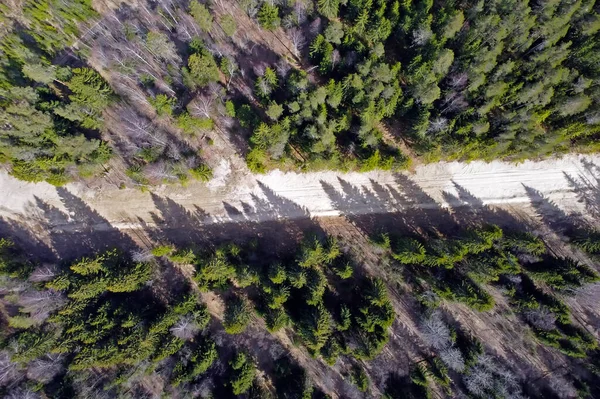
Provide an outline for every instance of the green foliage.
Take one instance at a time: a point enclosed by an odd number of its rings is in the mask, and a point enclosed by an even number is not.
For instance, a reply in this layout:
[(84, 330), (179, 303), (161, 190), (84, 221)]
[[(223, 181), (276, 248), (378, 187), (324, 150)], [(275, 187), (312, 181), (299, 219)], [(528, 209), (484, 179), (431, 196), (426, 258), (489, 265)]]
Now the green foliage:
[(235, 274), (235, 268), (228, 260), (224, 251), (218, 251), (215, 255), (205, 260), (198, 260), (197, 271), (194, 279), (202, 290), (206, 290), (214, 288), (224, 287)]
[(219, 22), (221, 27), (227, 36), (232, 36), (236, 33), (237, 29), (237, 24), (233, 16), (229, 15), (224, 15), (220, 20)]
[(25, 257), (12, 241), (6, 238), (0, 237), (0, 275), (17, 278), (24, 279), (28, 277), (34, 266)]
[(342, 279), (349, 279), (352, 275), (354, 271), (353, 266), (349, 263), (340, 263), (338, 262), (334, 267), (334, 273), (339, 277)]
[(287, 277), (285, 268), (279, 263), (275, 263), (270, 265), (268, 273), (269, 277), (269, 279), (275, 284), (280, 284), (284, 282), (285, 282), (286, 278)]
[(229, 363), (232, 369), (231, 375), (229, 383), (230, 384), (234, 395), (239, 395), (248, 391), (254, 380), (256, 373), (256, 366), (251, 358), (246, 354), (239, 351)]
[(34, 39), (39, 47), (46, 52), (52, 55), (67, 47), (69, 47), (80, 37), (81, 33), (79, 29), (80, 24), (89, 20), (95, 19), (98, 15), (94, 10), (89, 0), (74, 0), (67, 3), (55, 0), (48, 0), (40, 1), (28, 0), (22, 4), (24, 17), (29, 21), (28, 32)]
[(339, 6), (339, 0), (318, 0), (317, 5), (318, 3), (318, 11), (329, 19), (333, 19), (337, 17)]
[(212, 170), (207, 166), (203, 164), (200, 164), (194, 168), (190, 169), (190, 173), (194, 179), (199, 180), (205, 182), (207, 182), (211, 180), (213, 176)]
[(226, 303), (224, 318), (223, 323), (225, 330), (228, 334), (239, 334), (245, 330), (252, 317), (252, 308), (247, 299), (239, 296), (234, 296), (227, 300)]
[(41, 357), (49, 353), (69, 353), (69, 369), (79, 372), (92, 368), (110, 368), (137, 365), (141, 362), (157, 362), (175, 353), (183, 347), (184, 340), (170, 335), (173, 327), (184, 317), (199, 330), (205, 328), (209, 320), (208, 314), (193, 295), (177, 298), (171, 306), (166, 308), (154, 300), (144, 285), (151, 277), (151, 265), (132, 262), (128, 257), (114, 250), (91, 258), (83, 258), (71, 264), (68, 270), (46, 283), (49, 288), (64, 291), (68, 297), (67, 303), (51, 316), (51, 323), (42, 325), (39, 330), (26, 330), (15, 338), (20, 348), (14, 359), (25, 362)]
[(528, 267), (531, 277), (535, 280), (542, 281), (554, 289), (559, 290), (573, 290), (595, 282), (600, 281), (600, 275), (590, 267), (579, 262), (568, 258), (548, 258), (543, 261), (529, 266)]
[(252, 109), (248, 104), (243, 104), (238, 108), (236, 108), (235, 114), (237, 117), (241, 126), (247, 128), (252, 128), (258, 123), (258, 119), (256, 115)]
[(265, 316), (265, 321), (268, 331), (272, 332), (276, 332), (289, 325), (290, 320), (289, 317), (285, 311), (281, 308), (276, 309), (269, 309)]
[(192, 352), (187, 364), (181, 363), (177, 363), (173, 371), (172, 382), (175, 387), (185, 382), (190, 382), (207, 371), (210, 367), (217, 359), (218, 355), (215, 343), (211, 340), (207, 339), (201, 339), (201, 341)]
[(94, 70), (87, 68), (76, 68), (72, 70), (72, 77), (66, 84), (71, 92), (69, 96), (70, 103), (64, 107), (56, 109), (55, 113), (74, 122), (79, 122), (84, 128), (98, 129), (102, 127), (101, 116), (102, 111), (109, 106), (113, 99), (113, 94), (112, 90), (106, 81)]
[(417, 264), (421, 263), (425, 260), (426, 254), (425, 246), (416, 240), (412, 239), (404, 239), (394, 246), (392, 257), (401, 263), (406, 264)]
[(11, 359), (11, 361), (18, 363), (27, 363), (35, 359), (43, 356), (50, 352), (55, 345), (58, 338), (54, 331), (45, 331), (40, 329), (38, 330), (26, 330), (19, 334), (17, 338), (13, 340), (13, 345), (17, 348)]
[(351, 374), (351, 379), (352, 383), (356, 385), (360, 392), (365, 392), (369, 389), (369, 379), (367, 374), (362, 367), (356, 365), (352, 367)]
[(340, 256), (340, 250), (336, 241), (329, 241), (325, 247), (319, 239), (315, 238), (313, 240), (309, 240), (305, 242), (302, 248), (301, 254), (298, 260), (299, 265), (304, 268), (314, 268), (332, 263), (336, 259)]
[(192, 53), (188, 59), (188, 67), (189, 73), (195, 85), (202, 87), (206, 86), (211, 82), (215, 82), (220, 79), (219, 70), (216, 62), (212, 55), (205, 49), (201, 48), (199, 51)]
[(574, 238), (573, 242), (576, 246), (580, 248), (584, 251), (592, 255), (600, 254), (600, 232), (592, 231), (585, 231)]
[(537, 256), (544, 254), (546, 251), (546, 247), (542, 239), (529, 233), (524, 233), (514, 234), (514, 233), (506, 236), (503, 240), (504, 247), (518, 254), (521, 253)]
[[(0, 120), (4, 127), (0, 131), (0, 159), (11, 163), (11, 173), (18, 178), (32, 182), (45, 181), (57, 185), (65, 184), (74, 177), (72, 172), (67, 172), (68, 168), (77, 167), (92, 174), (98, 169), (99, 164), (108, 160), (111, 152), (106, 144), (96, 139), (88, 139), (82, 133), (81, 129), (98, 129), (102, 127), (102, 114), (105, 108), (109, 106), (113, 99), (113, 94), (107, 83), (93, 70), (86, 68), (76, 68), (65, 73), (59, 68), (53, 78), (59, 76), (65, 78), (60, 89), (56, 87), (53, 95), (48, 88), (40, 88), (36, 91), (29, 87), (12, 86), (7, 89), (0, 89), (0, 94), (3, 99), (0, 103)], [(30, 75), (38, 72), (29, 71)]]
[(24, 64), (22, 70), (23, 74), (28, 78), (36, 82), (41, 83), (47, 85), (53, 82), (56, 78), (56, 67), (52, 65), (34, 64)]
[(159, 116), (171, 116), (173, 112), (173, 108), (176, 102), (175, 98), (171, 98), (164, 94), (160, 94), (155, 97), (149, 99), (150, 104), (154, 107), (156, 111)]
[(277, 121), (283, 113), (283, 106), (278, 104), (275, 102), (271, 102), (268, 107), (265, 113), (268, 117), (274, 121)]
[(211, 14), (205, 5), (201, 4), (196, 0), (190, 1), (189, 11), (192, 16), (202, 31), (206, 32), (211, 32), (213, 25), (213, 18)]
[(337, 327), (338, 331), (344, 331), (348, 330), (351, 326), (352, 322), (352, 317), (350, 309), (345, 305), (341, 305), (339, 316), (339, 319)]
[(384, 331), (390, 327), (394, 319), (394, 313), (393, 308), (387, 296), (387, 291), (381, 280), (370, 280), (368, 284), (365, 288), (367, 292), (363, 300), (363, 303), (359, 309), (359, 313), (356, 317), (356, 322), (363, 332), (372, 333), (377, 331), (375, 330)]
[(333, 330), (333, 323), (331, 315), (327, 310), (323, 304), (320, 303), (314, 306), (311, 306), (306, 309), (299, 328), (299, 333), (308, 348), (313, 352), (318, 353), (326, 343), (330, 336)]
[(229, 117), (233, 118), (236, 117), (236, 111), (235, 104), (231, 101), (229, 100), (225, 102), (225, 105), (226, 113)]
[(484, 312), (491, 310), (495, 304), (493, 297), (481, 287), (473, 281), (466, 279), (461, 282), (457, 281), (458, 276), (452, 276), (456, 278), (446, 282), (443, 286), (440, 282), (434, 289), (435, 293), (442, 298), (455, 301), (462, 302), (477, 311)]
[(260, 8), (258, 12), (258, 20), (261, 26), (265, 29), (270, 30), (274, 30), (280, 25), (279, 8), (275, 5), (268, 2), (264, 2)]
[(155, 257), (167, 256), (171, 255), (174, 251), (175, 250), (173, 246), (171, 245), (163, 245), (155, 247), (151, 250), (152, 255), (157, 256)]
[(213, 130), (214, 124), (213, 120), (209, 118), (199, 118), (191, 116), (188, 112), (184, 112), (177, 116), (176, 121), (177, 126), (181, 129), (186, 133), (192, 135), (196, 134), (199, 131), (208, 131)]

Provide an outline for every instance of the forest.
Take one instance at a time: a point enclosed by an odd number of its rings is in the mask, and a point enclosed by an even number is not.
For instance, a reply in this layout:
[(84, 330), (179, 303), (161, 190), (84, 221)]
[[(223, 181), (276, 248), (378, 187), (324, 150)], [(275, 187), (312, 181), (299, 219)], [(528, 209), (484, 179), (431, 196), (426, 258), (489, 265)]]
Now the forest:
[[(466, 395), (475, 398), (548, 398), (595, 397), (600, 391), (600, 350), (597, 339), (579, 323), (564, 298), (600, 279), (599, 273), (577, 259), (556, 255), (539, 236), (523, 231), (483, 225), (448, 236), (428, 232), (411, 236), (392, 230), (371, 236), (371, 244), (386, 263), (392, 280), (375, 277), (346, 250), (345, 243), (331, 236), (306, 235), (293, 250), (278, 254), (258, 238), (243, 242), (226, 242), (213, 247), (180, 247), (166, 243), (147, 250), (123, 251), (117, 249), (55, 264), (41, 263), (27, 255), (9, 238), (0, 239), (0, 293), (2, 333), (0, 343), (0, 392), (7, 398), (178, 397), (319, 398), (329, 397), (296, 359), (298, 350), (326, 367), (341, 367), (345, 380), (354, 385), (352, 397), (372, 397), (375, 387), (368, 364), (385, 350), (396, 315), (392, 281), (401, 282), (416, 305), (417, 327), (429, 355), (413, 360), (408, 377), (391, 373), (379, 389), (387, 399)], [(498, 290), (514, 315), (530, 329), (534, 342), (564, 355), (578, 372), (557, 379), (563, 385), (541, 389), (524, 380), (486, 349), (486, 345), (457, 322), (447, 318), (445, 303), (460, 303), (476, 312), (490, 312), (498, 305), (489, 290)], [(256, 328), (276, 341), (289, 340), (293, 346), (276, 353), (235, 340)], [(599, 256), (598, 232), (572, 231), (574, 247), (593, 257)], [(184, 271), (182, 278), (166, 277), (176, 270)]]
[[(406, 191), (405, 212), (367, 203), (371, 198), (338, 177), (348, 209), (331, 204), (345, 228), (326, 230), (330, 219), (313, 217), (310, 212), (256, 180), (254, 220), (236, 208), (211, 191), (229, 217), (199, 209), (172, 209), (176, 223), (158, 215), (178, 206), (177, 199), (198, 194), (184, 188), (196, 181), (209, 185), (224, 168), (248, 179), (275, 171), (401, 172), (419, 164), (446, 161), (500, 160), (516, 162), (571, 153), (582, 154), (600, 151), (600, 5), (593, 0), (135, 0), (7, 0), (0, 2), (0, 165), (20, 181), (82, 188), (77, 194), (63, 187), (52, 187), (68, 214), (32, 194), (37, 206), (22, 205), (46, 230), (30, 236), (4, 234), (20, 222), (0, 215), (0, 396), (12, 399), (129, 398), (341, 398), (426, 399), (430, 398), (563, 399), (600, 398), (600, 354), (597, 312), (587, 312), (581, 297), (598, 298), (600, 247), (600, 230), (591, 224), (575, 225), (569, 215), (556, 222), (565, 228), (553, 236), (497, 209), (480, 219), (461, 220), (449, 200), (449, 211), (427, 209), (422, 193)], [(110, 184), (125, 197), (133, 191), (155, 202), (147, 220), (133, 221), (116, 214), (117, 228), (79, 197), (84, 191), (92, 197)], [(62, 245), (87, 250), (83, 256), (53, 253), (52, 261), (31, 248), (48, 237), (62, 236)], [(117, 232), (108, 249), (93, 250), (90, 242)], [(483, 200), (476, 206), (464, 201), (465, 215), (487, 209)], [(598, 203), (599, 195), (577, 194), (580, 202)], [(401, 173), (387, 173), (409, 188), (411, 180)], [(336, 189), (323, 180), (313, 182), (327, 193)], [(38, 212), (56, 216), (44, 225)], [(170, 238), (185, 235), (187, 245)], [(416, 212), (429, 224), (418, 225)]]
[(125, 184), (143, 188), (156, 184), (210, 180), (219, 157), (225, 156), (215, 143), (223, 138), (255, 173), (272, 170), (396, 170), (408, 168), (412, 161), (495, 159), (520, 160), (566, 153), (597, 151), (599, 130), (600, 18), (595, 0), (400, 1), (361, 0), (217, 1), (209, 3), (167, 0), (121, 4), (76, 0), (25, 0), (0, 4), (1, 49), (0, 70), (0, 159), (18, 179), (61, 185), (76, 179), (92, 179), (118, 169), (128, 180)]

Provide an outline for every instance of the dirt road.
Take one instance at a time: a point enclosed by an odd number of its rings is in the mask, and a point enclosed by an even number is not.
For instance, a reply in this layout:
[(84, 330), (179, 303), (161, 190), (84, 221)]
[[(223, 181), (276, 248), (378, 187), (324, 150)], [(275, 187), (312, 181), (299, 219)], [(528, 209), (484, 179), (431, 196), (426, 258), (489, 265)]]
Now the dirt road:
[[(583, 156), (571, 155), (560, 159), (523, 163), (518, 165), (500, 162), (442, 163), (421, 166), (412, 174), (395, 174), (380, 172), (343, 174), (331, 172), (299, 174), (275, 171), (265, 175), (250, 176), (240, 184), (221, 184), (217, 187), (196, 183), (184, 188), (165, 186), (146, 192), (131, 188), (121, 190), (117, 187), (91, 190), (81, 183), (75, 183), (59, 189), (44, 183), (32, 184), (18, 181), (4, 172), (0, 173), (0, 218), (28, 224), (42, 222), (51, 228), (74, 232), (81, 228), (102, 230), (107, 228), (132, 229), (168, 223), (171, 228), (185, 226), (187, 221), (161, 218), (162, 207), (177, 206), (192, 213), (200, 224), (235, 222), (261, 222), (285, 219), (345, 215), (358, 215), (397, 212), (418, 208), (494, 205), (510, 204), (513, 208), (527, 209), (532, 201), (544, 200), (569, 213), (578, 212), (597, 218), (600, 205), (600, 156)], [(79, 218), (68, 202), (79, 201), (100, 216), (97, 223), (89, 218)]]

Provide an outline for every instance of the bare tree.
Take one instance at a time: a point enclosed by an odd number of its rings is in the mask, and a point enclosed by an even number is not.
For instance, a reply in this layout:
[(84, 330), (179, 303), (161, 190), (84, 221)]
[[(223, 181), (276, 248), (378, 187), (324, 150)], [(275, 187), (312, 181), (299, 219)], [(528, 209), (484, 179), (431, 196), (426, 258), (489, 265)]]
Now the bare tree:
[(188, 315), (181, 317), (177, 323), (170, 329), (171, 333), (175, 336), (182, 339), (187, 340), (193, 339), (200, 329), (198, 325), (195, 322), (193, 317)]
[(260, 93), (265, 97), (268, 97), (271, 93), (272, 92), (272, 88), (270, 84), (264, 79), (260, 79), (258, 82), (257, 88)]
[(151, 251), (147, 250), (137, 249), (138, 250), (133, 250), (130, 252), (131, 258), (134, 262), (143, 263), (151, 261), (154, 257), (151, 252)]
[(339, 62), (341, 58), (340, 52), (336, 49), (334, 50), (333, 51), (331, 57), (332, 69), (332, 71)]
[(555, 328), (556, 317), (555, 314), (545, 307), (541, 307), (538, 309), (531, 309), (524, 312), (523, 314), (525, 318), (530, 324), (539, 329), (547, 331), (551, 330)]
[(436, 133), (441, 132), (447, 129), (448, 125), (448, 119), (444, 117), (439, 117), (430, 121), (427, 131), (429, 132)]
[(275, 65), (277, 72), (282, 78), (285, 78), (288, 74), (291, 69), (291, 67), (282, 57)]
[(412, 32), (413, 40), (413, 45), (416, 46), (421, 46), (427, 43), (431, 38), (433, 34), (433, 33), (430, 28), (426, 26), (422, 26)]
[(172, 19), (168, 22), (171, 23), (172, 21), (172, 25), (176, 26), (180, 23), (178, 19), (175, 15), (175, 11), (176, 7), (175, 6), (171, 0), (157, 0), (157, 2), (156, 2), (161, 9), (165, 11), (165, 13)]
[(188, 105), (188, 109), (190, 113), (194, 116), (201, 117), (210, 118), (211, 113), (214, 99), (213, 97), (205, 95), (201, 95), (196, 97), (194, 101)]
[(515, 376), (510, 370), (503, 366), (491, 355), (484, 353), (477, 357), (475, 364), (468, 370), (464, 379), (465, 384), (469, 392), (477, 396), (486, 397), (493, 392), (495, 396), (518, 399), (524, 398), (521, 388), (521, 384)]
[(578, 397), (578, 393), (576, 388), (566, 379), (562, 376), (554, 376), (548, 380), (548, 386), (555, 394), (558, 398), (563, 399), (569, 399)]
[(177, 53), (175, 45), (168, 36), (160, 32), (154, 32), (152, 31), (147, 34), (147, 36), (145, 44), (145, 48), (157, 59), (178, 63), (182, 60)]
[(176, 174), (172, 172), (174, 171), (163, 161), (159, 161), (147, 165), (144, 169), (144, 175), (150, 179), (155, 181), (170, 180), (176, 180), (177, 178)]
[(125, 134), (130, 140), (135, 147), (139, 148), (139, 146), (143, 147), (154, 146), (162, 149), (166, 147), (168, 143), (168, 140), (166, 134), (155, 126), (149, 119), (141, 116), (131, 108), (122, 108), (119, 115), (123, 125)]
[(469, 392), (475, 395), (483, 397), (487, 397), (486, 391), (493, 387), (493, 374), (484, 368), (473, 367), (468, 375), (464, 377), (464, 381), (467, 388)]
[[(229, 56), (230, 57), (227, 57), (226, 73), (228, 78), (227, 80), (226, 89), (228, 91), (232, 80), (236, 74), (239, 68), (234, 58)], [(210, 82), (213, 83), (215, 82)]]
[(440, 352), (440, 356), (441, 360), (445, 363), (447, 367), (454, 371), (461, 372), (465, 369), (465, 363), (461, 351), (457, 348), (452, 347), (444, 350)]
[(29, 313), (36, 322), (43, 322), (49, 315), (51, 313), (63, 306), (66, 301), (65, 297), (61, 293), (51, 290), (38, 291), (36, 290), (30, 290), (32, 291), (27, 291), (20, 296), (18, 301), (22, 312)]
[(215, 99), (221, 99), (225, 94), (225, 90), (222, 85), (216, 82), (210, 82), (208, 85), (208, 92), (211, 97)]
[(294, 4), (293, 8), (295, 13), (296, 21), (298, 25), (302, 25), (307, 19), (307, 6), (305, 2), (301, 0), (297, 0)]
[(10, 391), (5, 398), (8, 399), (40, 399), (41, 397), (40, 395), (35, 392), (25, 388), (19, 387), (15, 389)]
[(259, 6), (256, 1), (250, 1), (246, 3), (246, 11), (248, 15), (250, 18), (254, 18), (257, 16), (259, 8)]
[(589, 125), (600, 124), (600, 113), (598, 112), (596, 113), (594, 113), (587, 115), (586, 119), (586, 123)]
[(442, 104), (445, 108), (442, 109), (441, 113), (452, 112), (458, 112), (466, 109), (469, 105), (463, 94), (454, 91), (450, 91), (445, 97)]
[(288, 30), (287, 32), (293, 47), (294, 56), (299, 57), (301, 51), (306, 45), (306, 40), (301, 30), (295, 27)]
[(449, 328), (442, 319), (440, 312), (437, 311), (432, 313), (429, 317), (423, 319), (420, 325), (420, 329), (427, 343), (437, 350), (442, 350), (450, 347), (452, 344)]
[(199, 36), (200, 34), (199, 30), (194, 22), (192, 17), (188, 13), (183, 13), (183, 15), (180, 15), (180, 18), (176, 28), (177, 33), (180, 39), (184, 41), (188, 41), (195, 37)]
[(58, 269), (56, 265), (50, 264), (44, 264), (36, 268), (31, 274), (28, 281), (35, 282), (44, 282), (52, 280), (58, 273)]
[(177, 161), (181, 160), (182, 156), (182, 146), (177, 142), (170, 142), (167, 146), (166, 151), (166, 155), (171, 159)]
[(3, 276), (0, 276), (0, 294), (13, 293), (17, 293), (22, 292), (28, 289), (30, 285), (22, 281), (7, 277)]
[(10, 361), (10, 356), (8, 352), (2, 351), (0, 354), (0, 386), (8, 386), (23, 377), (20, 372), (17, 364)]
[(317, 17), (310, 23), (309, 28), (311, 35), (316, 36), (321, 32), (322, 26), (322, 21), (320, 17)]
[(59, 373), (64, 369), (63, 360), (63, 356), (60, 354), (49, 354), (40, 359), (37, 359), (28, 364), (27, 375), (28, 378), (42, 383), (46, 383), (50, 381)]
[(452, 88), (456, 90), (460, 90), (462, 89), (467, 85), (468, 81), (468, 74), (465, 72), (461, 72), (459, 73), (453, 74), (449, 76), (448, 81), (448, 85)]
[(256, 76), (263, 76), (265, 73), (267, 65), (263, 62), (257, 62), (257, 64), (253, 66), (253, 72), (254, 72)]

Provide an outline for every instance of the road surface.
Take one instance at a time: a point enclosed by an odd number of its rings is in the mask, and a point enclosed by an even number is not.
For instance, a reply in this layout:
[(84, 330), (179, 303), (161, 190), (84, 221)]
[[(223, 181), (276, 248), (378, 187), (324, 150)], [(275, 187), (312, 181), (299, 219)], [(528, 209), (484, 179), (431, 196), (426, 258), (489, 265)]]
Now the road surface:
[[(275, 171), (265, 175), (248, 175), (245, 181), (218, 187), (209, 187), (199, 182), (186, 187), (163, 186), (146, 193), (134, 188), (122, 189), (115, 187), (88, 189), (83, 183), (73, 183), (59, 189), (45, 183), (32, 184), (19, 181), (11, 177), (5, 172), (0, 173), (0, 218), (27, 223), (43, 222), (52, 229), (76, 231), (81, 228), (102, 230), (107, 228), (134, 229), (168, 223), (171, 228), (189, 225), (188, 221), (171, 217), (168, 221), (160, 218), (165, 206), (188, 210), (200, 224), (235, 222), (256, 222), (313, 217), (376, 214), (407, 211), (422, 208), (510, 204), (514, 208), (528, 208), (531, 202), (542, 199), (552, 203), (568, 213), (578, 212), (593, 217), (597, 217), (600, 175), (600, 156), (569, 155), (565, 158), (515, 164), (501, 162), (441, 163), (420, 166), (412, 173), (393, 174), (385, 172), (347, 173), (324, 172), (300, 174)], [(74, 201), (98, 214), (100, 222), (90, 225), (90, 218), (78, 218), (77, 210), (72, 209)]]

